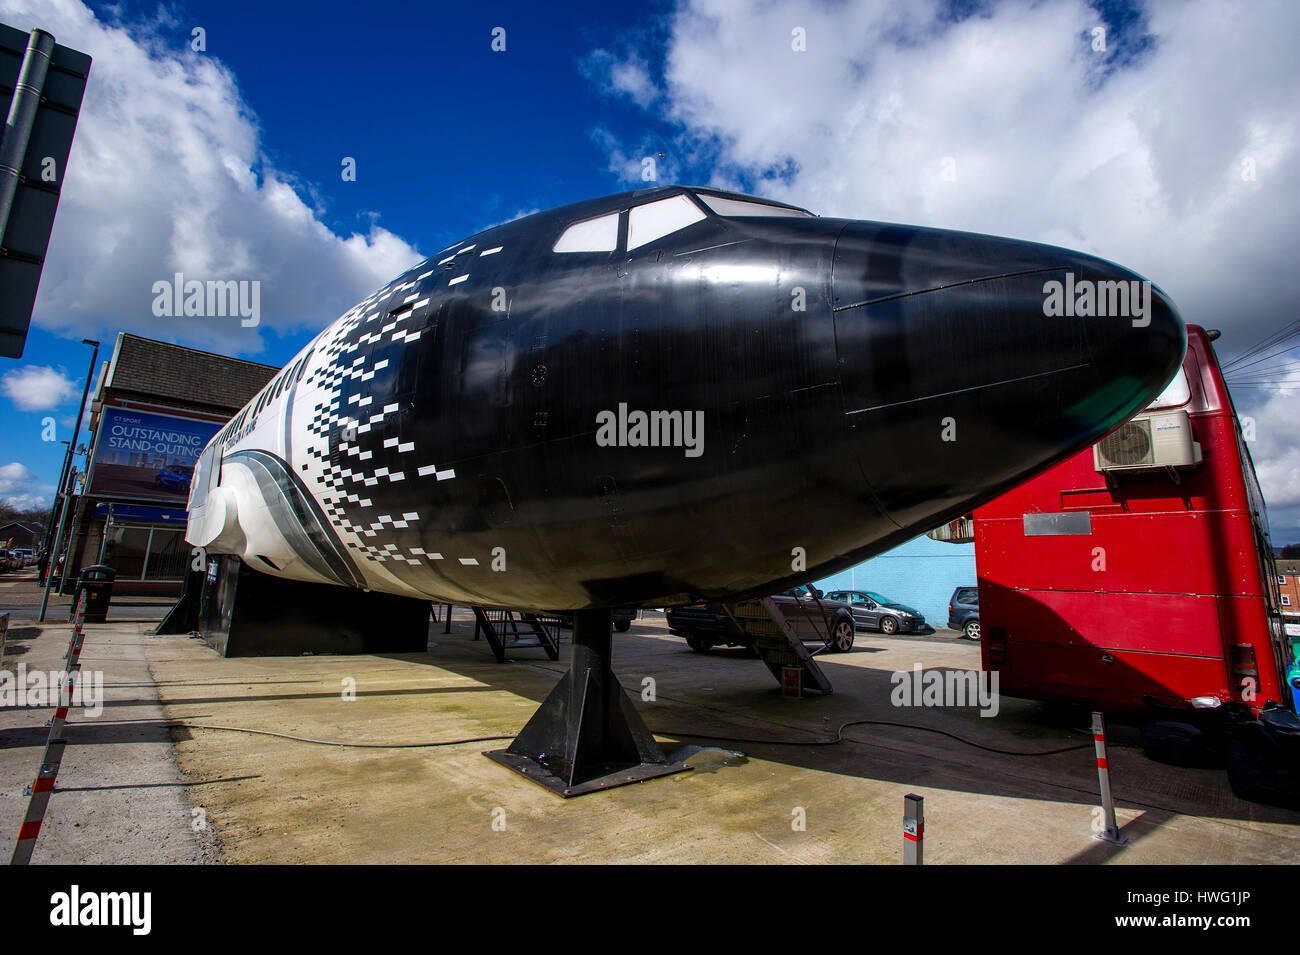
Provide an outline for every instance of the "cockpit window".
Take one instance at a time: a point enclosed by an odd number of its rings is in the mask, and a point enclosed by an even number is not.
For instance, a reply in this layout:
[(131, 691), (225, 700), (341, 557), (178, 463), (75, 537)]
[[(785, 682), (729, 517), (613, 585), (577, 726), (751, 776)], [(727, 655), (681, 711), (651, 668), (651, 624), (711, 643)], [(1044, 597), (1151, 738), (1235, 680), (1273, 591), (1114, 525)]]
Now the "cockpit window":
[(700, 193), (697, 197), (718, 215), (729, 217), (811, 217), (812, 214), (803, 210), (757, 202), (734, 199)]
[(706, 218), (705, 214), (686, 196), (681, 194), (634, 207), (630, 210), (628, 244), (628, 251), (632, 250)]
[(1147, 410), (1152, 410), (1175, 407), (1185, 404), (1190, 400), (1190, 388), (1184, 369), (1180, 368), (1161, 394), (1149, 405)]
[(557, 253), (588, 252), (607, 252), (616, 250), (618, 239), (619, 213), (615, 213), (575, 223), (563, 232), (553, 247), (553, 251)]

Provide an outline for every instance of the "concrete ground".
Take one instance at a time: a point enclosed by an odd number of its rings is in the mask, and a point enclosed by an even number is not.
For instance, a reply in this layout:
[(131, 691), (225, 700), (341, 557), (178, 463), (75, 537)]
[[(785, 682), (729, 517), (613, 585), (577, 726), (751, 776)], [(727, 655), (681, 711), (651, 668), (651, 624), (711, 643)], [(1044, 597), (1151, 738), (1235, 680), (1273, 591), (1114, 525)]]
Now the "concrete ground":
[[(103, 686), (89, 702), (103, 707), (99, 715), (73, 708), (63, 737), (68, 741), (51, 801), (32, 858), (32, 863), (203, 863), (217, 860), (213, 831), (194, 817), (186, 790), (191, 784), (182, 778), (146, 657), (152, 623), (123, 623), (87, 626), (82, 655), (82, 675), (87, 687)], [(24, 789), (33, 783), (41, 762), (53, 709), (48, 695), (19, 702), (9, 694), (0, 705), (0, 859), (7, 862), (29, 801)], [(61, 672), (71, 633), (70, 625), (38, 627), (20, 619), (9, 627), (2, 668), (8, 675)]]
[[(903, 795), (925, 796), (927, 863), (1288, 863), (1300, 856), (1300, 814), (1242, 801), (1231, 793), (1225, 773), (1151, 763), (1136, 747), (1112, 746), (1112, 781), (1128, 846), (1116, 848), (1092, 838), (1098, 782), (1084, 715), (1055, 713), (1039, 704), (1005, 699), (996, 718), (981, 718), (975, 709), (892, 707), (893, 671), (979, 667), (978, 645), (943, 635), (886, 638), (860, 632), (854, 653), (820, 657), (836, 689), (830, 697), (786, 700), (761, 662), (737, 650), (698, 655), (667, 633), (661, 614), (649, 614), (614, 642), (616, 671), (667, 751), (690, 744), (710, 747), (691, 756), (692, 771), (565, 801), (480, 755), (506, 740), (426, 748), (348, 748), (197, 726), (241, 727), (335, 742), (405, 744), (515, 734), (564, 670), (537, 649), (518, 649), (500, 666), (462, 618), (448, 636), (434, 623), (428, 653), (382, 656), (223, 659), (192, 637), (151, 637), (144, 622), (87, 627), (85, 666), (103, 669), (108, 702), (101, 717), (69, 728), (70, 745), (34, 861), (421, 862), (738, 862), (743, 863), (900, 862)], [(0, 711), (0, 846), (11, 846), (41, 754), (47, 710)], [(5, 664), (58, 665), (69, 629), (58, 626), (13, 632)], [(832, 736), (839, 724), (859, 718), (931, 728), (996, 749), (1027, 753), (1083, 745), (1055, 756), (1015, 756), (989, 752), (937, 733), (896, 726), (851, 726), (838, 746), (709, 741), (691, 735), (814, 743)], [(1111, 726), (1113, 741), (1134, 740), (1133, 731)], [(162, 717), (191, 727), (165, 729)], [(654, 701), (641, 697), (652, 678)]]

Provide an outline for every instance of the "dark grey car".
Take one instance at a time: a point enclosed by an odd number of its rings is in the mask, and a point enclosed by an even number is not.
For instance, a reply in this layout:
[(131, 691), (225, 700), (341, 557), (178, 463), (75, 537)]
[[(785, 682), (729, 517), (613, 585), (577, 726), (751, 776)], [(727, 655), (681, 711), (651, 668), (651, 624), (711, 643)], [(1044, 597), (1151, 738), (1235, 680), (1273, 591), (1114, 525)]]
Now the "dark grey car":
[(948, 625), (950, 629), (962, 631), (964, 637), (975, 640), (980, 640), (979, 601), (978, 588), (974, 586), (957, 587), (950, 600)]
[(827, 598), (848, 604), (854, 616), (855, 625), (860, 628), (877, 630), (887, 635), (898, 633), (915, 633), (928, 628), (923, 615), (915, 609), (873, 592), (852, 590), (828, 592)]
[(850, 615), (851, 609), (847, 603), (803, 586), (772, 596), (773, 603), (791, 626), (794, 633), (804, 641), (815, 640), (828, 644), (829, 648), (837, 652), (849, 652), (852, 648), (856, 621), (851, 621)]
[[(849, 652), (853, 647), (855, 628), (849, 605), (824, 597), (816, 598), (806, 586), (771, 596), (774, 608), (789, 624), (794, 634), (802, 640), (823, 643), (830, 652)], [(706, 652), (716, 645), (744, 645), (747, 638), (722, 604), (700, 603), (693, 605), (667, 608), (666, 615), (670, 632), (684, 637), (691, 648), (699, 652)]]

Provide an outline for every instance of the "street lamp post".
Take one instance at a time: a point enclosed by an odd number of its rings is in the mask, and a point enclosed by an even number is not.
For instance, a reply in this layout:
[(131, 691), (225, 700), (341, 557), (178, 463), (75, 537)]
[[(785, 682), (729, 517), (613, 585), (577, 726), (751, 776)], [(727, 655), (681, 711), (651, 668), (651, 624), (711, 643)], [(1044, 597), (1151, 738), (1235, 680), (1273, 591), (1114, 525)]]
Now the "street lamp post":
[[(92, 345), (94, 349), (83, 389), (83, 395), (65, 463), (64, 473), (61, 483), (64, 505), (50, 555), (51, 565), (56, 561), (62, 542), (62, 534), (71, 495), (74, 472), (71, 467), (82, 418), (84, 414), (91, 382), (97, 362), (99, 341), (83, 339), (81, 344)], [(48, 602), (52, 573), (52, 565), (47, 570), (39, 621), (44, 622)], [(61, 592), (66, 579), (68, 566), (71, 562), (72, 554), (66, 555), (60, 583)]]
[[(55, 552), (56, 556), (62, 537), (72, 497), (73, 487), (77, 478), (77, 472), (74, 467), (68, 476), (62, 507), (55, 537)], [(47, 610), (50, 588), (56, 569), (54, 565), (57, 558), (55, 556), (47, 568), (47, 572), (44, 586), (40, 613), (38, 621), (44, 622)], [(70, 554), (65, 560), (65, 568), (70, 559)]]
[(64, 486), (73, 455), (73, 445), (71, 441), (65, 440), (61, 442), (67, 446), (65, 457), (60, 473), (60, 482), (55, 496), (53, 500), (49, 516), (46, 523), (42, 548), (45, 554), (49, 556), (52, 537), (57, 523), (59, 508), (63, 498)]

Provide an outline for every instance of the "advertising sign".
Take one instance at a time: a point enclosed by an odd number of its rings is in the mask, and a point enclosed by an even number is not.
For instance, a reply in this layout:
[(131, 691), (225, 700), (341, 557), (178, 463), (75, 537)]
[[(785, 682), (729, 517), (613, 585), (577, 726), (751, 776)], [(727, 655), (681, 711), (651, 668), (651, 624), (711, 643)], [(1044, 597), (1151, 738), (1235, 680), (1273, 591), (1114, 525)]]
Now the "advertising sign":
[(185, 506), (195, 465), (204, 447), (222, 426), (221, 422), (205, 421), (107, 406), (102, 413), (97, 436), (89, 496), (164, 502)]

